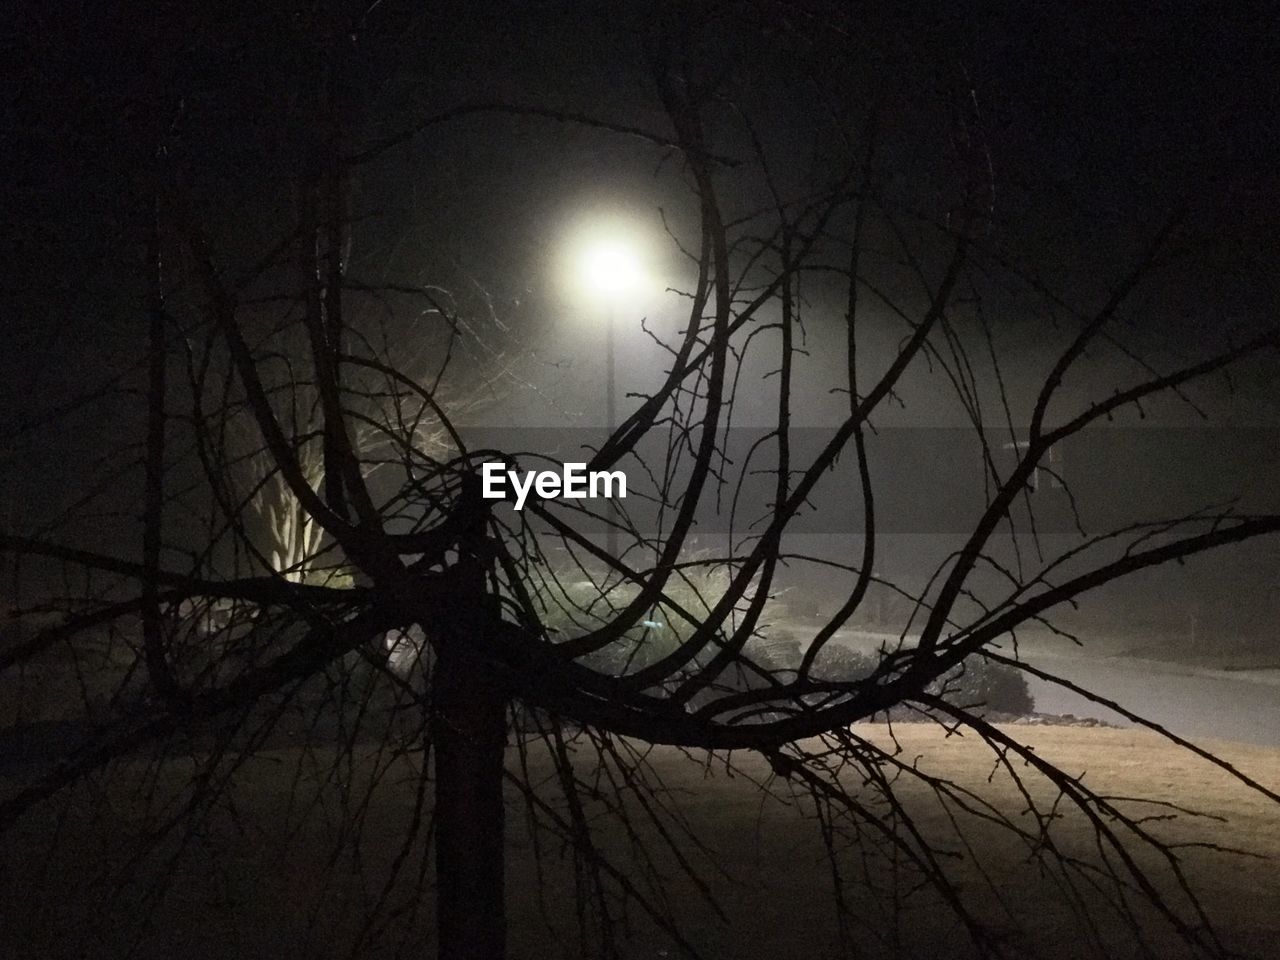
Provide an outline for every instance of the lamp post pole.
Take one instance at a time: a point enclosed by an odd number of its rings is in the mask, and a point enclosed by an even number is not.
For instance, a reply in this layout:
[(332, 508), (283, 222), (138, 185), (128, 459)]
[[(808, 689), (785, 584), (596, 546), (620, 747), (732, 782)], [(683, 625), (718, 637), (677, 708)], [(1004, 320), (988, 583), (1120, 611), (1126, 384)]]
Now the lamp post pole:
[[(617, 312), (627, 295), (637, 292), (644, 282), (644, 267), (632, 243), (628, 242), (625, 232), (607, 231), (602, 225), (593, 231), (594, 237), (585, 236), (579, 248), (579, 269), (580, 289), (592, 294), (592, 314), (602, 310), (605, 327), (605, 414), (608, 437), (618, 429), (616, 367)], [(619, 559), (619, 509), (615, 499), (611, 496), (601, 512), (606, 525), (604, 543), (607, 554), (611, 559)]]
[[(615, 385), (615, 308), (610, 304), (606, 318), (606, 415), (608, 436), (612, 436), (617, 427)], [(614, 498), (610, 497), (606, 506), (606, 550), (609, 556), (616, 559), (618, 555), (617, 514)]]

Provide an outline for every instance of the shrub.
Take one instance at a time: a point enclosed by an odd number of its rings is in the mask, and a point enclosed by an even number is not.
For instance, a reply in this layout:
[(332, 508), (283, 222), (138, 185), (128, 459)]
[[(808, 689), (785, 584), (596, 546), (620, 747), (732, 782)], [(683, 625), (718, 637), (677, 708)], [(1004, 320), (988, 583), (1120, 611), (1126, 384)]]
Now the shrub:
[[(666, 656), (691, 636), (696, 626), (675, 611), (677, 606), (699, 621), (710, 613), (728, 590), (733, 574), (725, 564), (693, 557), (669, 579), (664, 592), (672, 603), (659, 602), (624, 636), (583, 660), (595, 670), (614, 675), (633, 672)], [(629, 582), (609, 582), (602, 572), (575, 570), (572, 580), (562, 571), (548, 570), (542, 581), (536, 598), (542, 620), (555, 639), (567, 639), (587, 633), (610, 621), (615, 612), (638, 596), (641, 587)], [(747, 645), (747, 655), (767, 669), (779, 669), (788, 652), (781, 646), (765, 640), (759, 635), (777, 618), (781, 608), (775, 596), (769, 596), (756, 626), (757, 634)], [(731, 631), (754, 596), (754, 584), (727, 620), (724, 628)], [(690, 669), (694, 670), (715, 655), (714, 644), (703, 651)]]
[(1026, 715), (1034, 711), (1034, 702), (1024, 673), (1014, 667), (989, 661), (979, 656), (972, 656), (941, 679), (938, 692), (948, 700), (958, 705), (969, 706), (983, 705), (990, 711), (1019, 715)]
[(845, 682), (860, 680), (870, 675), (879, 661), (875, 655), (855, 650), (838, 643), (831, 642), (824, 645), (815, 658), (811, 672), (813, 678), (819, 680)]

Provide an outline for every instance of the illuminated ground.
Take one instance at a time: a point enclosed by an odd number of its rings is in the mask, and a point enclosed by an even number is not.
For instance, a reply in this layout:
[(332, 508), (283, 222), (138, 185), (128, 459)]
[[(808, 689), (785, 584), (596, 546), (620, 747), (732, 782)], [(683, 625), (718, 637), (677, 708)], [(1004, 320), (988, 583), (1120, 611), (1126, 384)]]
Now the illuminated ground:
[[(129, 832), (143, 806), (136, 769), (123, 772), (108, 791), (100, 827), (90, 830), (78, 814), (63, 824), (56, 849), (48, 854), (51, 818), (30, 819), (5, 846), (0, 881), (0, 956), (42, 958), (124, 955), (132, 922), (145, 915), (151, 920), (138, 942), (137, 956), (195, 958), (340, 956), (397, 853), (413, 806), (412, 770), (401, 760), (388, 765), (385, 784), (367, 809), (359, 863), (346, 854), (329, 863), (336, 828), (344, 819), (333, 792), (303, 830), (287, 840), (281, 833), (290, 794), (308, 796), (312, 763), (302, 762), (302, 788), (293, 791), (300, 753), (278, 750), (245, 766), (234, 812), (222, 808), (210, 829), (192, 838), (188, 856), (174, 869), (164, 901), (156, 908), (140, 905), (139, 891), (102, 878), (105, 866), (138, 880), (154, 876), (156, 866), (125, 865)], [(666, 750), (652, 754), (653, 767), (711, 856), (692, 855), (730, 921), (718, 921), (668, 855), (656, 855), (669, 905), (702, 955), (715, 958), (839, 956), (828, 867), (816, 823), (791, 804), (764, 800), (749, 780), (768, 776), (758, 757), (734, 757), (738, 775), (727, 777), (722, 763), (705, 766)], [(1230, 782), (1215, 769), (1150, 734), (1110, 729), (1015, 727), (1018, 736), (1112, 795), (1150, 797), (1225, 815), (1230, 822), (1152, 822), (1165, 836), (1239, 847), (1271, 860), (1228, 857), (1198, 849), (1184, 850), (1183, 862), (1229, 941), (1266, 957), (1280, 935), (1280, 807)], [(969, 832), (1014, 916), (1005, 918), (964, 865), (965, 891), (986, 915), (1008, 930), (1017, 955), (1049, 958), (1085, 956), (1083, 932), (1061, 897), (1023, 864), (1025, 854), (987, 830)], [(575, 932), (573, 878), (559, 845), (542, 840), (542, 880), (535, 869), (535, 845), (517, 812), (509, 828), (512, 957), (582, 957)], [(932, 897), (908, 899), (894, 924), (892, 900), (876, 903), (854, 896), (850, 909), (882, 931), (898, 930), (896, 943), (877, 949), (866, 933), (853, 934), (868, 956), (966, 957), (962, 932)], [(991, 756), (970, 738), (945, 740), (938, 728), (915, 724), (894, 728), (903, 756), (988, 794), (1015, 816), (1022, 806), (1011, 784), (988, 782)], [(430, 955), (425, 922), (400, 914), (361, 956)], [(1220, 744), (1222, 753), (1273, 789), (1280, 787), (1280, 749)], [(668, 939), (633, 911), (633, 927), (620, 955), (637, 958), (678, 956)], [(906, 788), (910, 808), (927, 830), (945, 836), (947, 820), (918, 788)], [(1104, 920), (1102, 930), (1110, 958), (1137, 955)], [(1086, 854), (1092, 845), (1081, 824), (1070, 821), (1062, 842)], [(617, 830), (601, 846), (625, 863), (632, 849)], [(338, 777), (359, 784), (369, 767), (340, 771)], [(1160, 957), (1180, 955), (1157, 935), (1152, 947)], [(887, 744), (885, 727), (861, 727), (858, 732)], [(411, 895), (413, 868), (396, 893), (397, 903)], [(880, 860), (868, 868), (885, 884), (890, 867)], [(530, 760), (536, 778), (549, 770), (536, 754)], [(857, 856), (843, 861), (847, 876), (856, 876)], [(313, 759), (330, 767), (333, 753), (328, 748)]]

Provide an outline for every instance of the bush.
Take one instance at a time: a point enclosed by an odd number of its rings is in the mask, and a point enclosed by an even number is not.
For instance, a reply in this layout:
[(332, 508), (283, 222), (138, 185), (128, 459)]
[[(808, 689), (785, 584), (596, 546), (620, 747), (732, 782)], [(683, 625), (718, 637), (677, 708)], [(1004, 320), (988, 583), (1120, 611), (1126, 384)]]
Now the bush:
[[(969, 708), (981, 707), (990, 712), (1022, 716), (1034, 712), (1034, 702), (1024, 673), (1016, 668), (988, 661), (980, 656), (973, 656), (941, 678), (930, 690), (956, 705)], [(853, 650), (836, 642), (825, 645), (815, 660), (812, 672), (813, 679), (846, 682), (861, 680), (870, 675), (879, 663), (878, 655)]]
[(878, 656), (854, 650), (836, 642), (831, 642), (824, 645), (814, 660), (811, 675), (815, 680), (846, 682), (860, 680), (870, 675), (878, 663)]
[[(556, 639), (568, 639), (600, 628), (640, 593), (640, 587), (632, 583), (608, 583), (602, 572), (574, 570), (572, 578), (563, 571), (548, 571), (538, 590), (539, 614)], [(695, 626), (663, 602), (657, 605), (623, 637), (584, 659), (583, 663), (600, 672), (615, 675), (633, 672), (666, 656), (692, 635)], [(664, 594), (697, 620), (707, 616), (727, 592), (733, 574), (726, 565), (710, 561), (698, 563), (695, 557), (692, 565), (684, 566), (668, 580)], [(756, 626), (757, 636), (749, 642), (746, 654), (767, 669), (776, 669), (775, 660), (786, 659), (785, 645), (762, 642), (760, 636), (778, 615), (781, 607), (772, 595), (767, 601)], [(724, 626), (731, 631), (749, 603), (753, 590), (749, 588)], [(715, 654), (714, 644), (703, 651), (689, 669), (695, 670)]]
[(989, 661), (979, 656), (972, 656), (941, 679), (938, 691), (947, 700), (959, 706), (970, 707), (981, 705), (991, 711), (1022, 716), (1034, 711), (1034, 702), (1024, 673), (1014, 667)]

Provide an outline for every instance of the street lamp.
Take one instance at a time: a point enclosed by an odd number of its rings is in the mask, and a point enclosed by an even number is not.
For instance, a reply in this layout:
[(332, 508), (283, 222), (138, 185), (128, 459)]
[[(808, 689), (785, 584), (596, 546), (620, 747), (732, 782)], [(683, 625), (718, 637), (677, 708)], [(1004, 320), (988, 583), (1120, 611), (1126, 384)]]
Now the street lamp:
[[(623, 236), (599, 233), (585, 237), (578, 249), (576, 271), (580, 285), (592, 300), (605, 308), (606, 358), (605, 397), (607, 432), (611, 437), (617, 426), (615, 371), (615, 329), (617, 308), (628, 298), (640, 293), (644, 285), (645, 271), (636, 245)], [(606, 549), (611, 557), (617, 557), (617, 516), (614, 501), (610, 499), (606, 508)]]
[(633, 245), (620, 238), (601, 238), (590, 241), (583, 246), (580, 263), (581, 277), (585, 287), (596, 296), (607, 301), (615, 301), (629, 293), (635, 293), (642, 284), (644, 275), (643, 267)]

